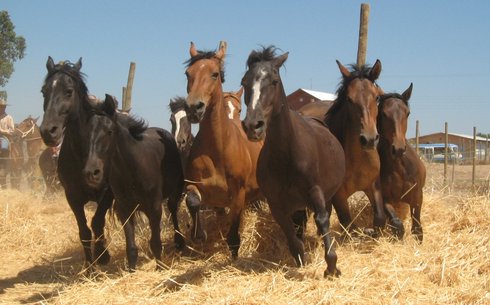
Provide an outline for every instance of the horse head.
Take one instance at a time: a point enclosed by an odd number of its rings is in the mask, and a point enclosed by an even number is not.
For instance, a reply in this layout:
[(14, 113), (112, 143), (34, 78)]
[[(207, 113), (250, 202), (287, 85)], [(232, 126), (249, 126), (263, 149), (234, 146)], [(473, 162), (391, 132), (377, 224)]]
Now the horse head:
[(273, 114), (277, 114), (284, 105), (284, 101), (279, 100), (276, 98), (278, 90), (284, 90), (280, 77), (279, 70), (288, 57), (288, 52), (276, 57), (275, 54), (276, 48), (271, 46), (260, 51), (252, 51), (247, 61), (247, 70), (241, 82), (244, 89), (244, 101), (247, 107), (247, 111), (246, 116), (242, 123), (244, 129), (249, 139), (255, 141), (263, 140), (265, 136), (267, 124)]
[(190, 145), (192, 144), (192, 139), (191, 124), (188, 118), (187, 113), (185, 107), (186, 102), (185, 98), (181, 97), (176, 97), (170, 100), (169, 107), (171, 111), (170, 120), (172, 127), (171, 131), (177, 144), (178, 149), (182, 152)]
[(205, 52), (197, 50), (193, 42), (192, 42), (189, 50), (191, 57), (187, 62), (188, 65), (185, 73), (187, 78), (187, 91), (188, 95), (186, 101), (187, 112), (191, 123), (199, 123), (204, 116), (206, 109), (213, 100), (213, 95), (217, 94), (217, 90), (222, 91), (221, 83), (224, 82), (224, 59), (226, 51), (226, 43), (221, 43), (217, 52)]

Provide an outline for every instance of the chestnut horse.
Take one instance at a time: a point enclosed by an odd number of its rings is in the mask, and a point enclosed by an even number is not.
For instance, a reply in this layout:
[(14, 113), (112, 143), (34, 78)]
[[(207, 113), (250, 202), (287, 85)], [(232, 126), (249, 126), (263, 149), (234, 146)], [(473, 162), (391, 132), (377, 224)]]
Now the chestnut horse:
[(46, 148), (41, 137), (39, 126), (38, 127), (37, 122), (38, 118), (32, 118), (30, 115), (16, 126), (16, 132), (21, 142), (25, 143), (25, 161), (22, 167), (23, 172), (26, 174), (28, 183), (31, 188), (38, 174), (38, 161), (39, 157), (44, 149)]
[[(57, 146), (63, 139), (58, 161), (58, 176), (65, 191), (67, 201), (75, 216), (79, 231), (79, 236), (85, 255), (85, 262), (90, 272), (95, 258), (98, 264), (107, 264), (111, 258), (106, 248), (104, 235), (105, 217), (107, 210), (111, 207), (113, 200), (113, 194), (107, 182), (99, 189), (94, 189), (86, 183), (83, 173), (83, 169), (88, 152), (88, 142), (89, 138), (86, 129), (89, 118), (94, 115), (93, 104), (89, 97), (87, 88), (84, 81), (84, 76), (80, 71), (82, 65), (81, 58), (74, 64), (67, 62), (55, 63), (50, 56), (46, 62), (47, 74), (42, 88), (44, 116), (40, 127), (41, 135), (46, 145), (51, 146)], [(84, 207), (90, 200), (98, 203), (97, 208), (91, 223), (92, 230), (88, 227)], [(91, 241), (95, 241), (93, 257), (91, 250)]]
[(379, 139), (376, 123), (378, 109), (377, 102), (382, 91), (375, 82), (381, 71), (381, 63), (378, 59), (373, 67), (365, 66), (352, 66), (351, 72), (338, 61), (338, 66), (342, 75), (342, 80), (337, 93), (337, 98), (332, 106), (328, 111), (324, 121), (342, 145), (344, 150), (346, 166), (346, 175), (343, 183), (333, 198), (333, 204), (335, 208), (340, 222), (345, 230), (355, 230), (348, 203), (348, 199), (355, 191), (364, 191), (373, 206), (374, 214), (373, 225), (376, 231), (368, 233), (376, 236), (385, 224), (386, 216), (385, 216), (379, 179), (380, 161), (376, 146)]
[(224, 79), (223, 62), (226, 47), (223, 43), (217, 52), (202, 52), (196, 50), (195, 45), (191, 42), (190, 53), (191, 57), (186, 70), (187, 82), (187, 110), (191, 123), (199, 123), (199, 130), (192, 146), (185, 172), (187, 197), (186, 201), (194, 221), (193, 228), (193, 238), (206, 239), (198, 212), (202, 203), (215, 207), (229, 207), (232, 222), (227, 237), (227, 242), (233, 258), (237, 258), (240, 245), (239, 227), (242, 214), (246, 203), (258, 199), (261, 195), (256, 179), (255, 168), (261, 144), (248, 141), (243, 131), (233, 121), (228, 118), (223, 98), (222, 83)]
[(396, 237), (402, 239), (405, 231), (403, 223), (396, 214), (393, 206), (402, 202), (409, 203), (412, 222), (411, 232), (419, 242), (422, 242), (423, 234), (420, 217), (423, 200), (423, 188), (425, 183), (426, 173), (425, 167), (414, 148), (407, 144), (406, 136), (407, 126), (407, 122), (410, 111), (408, 102), (412, 92), (413, 85), (411, 83), (409, 87), (402, 95), (395, 93), (381, 95), (377, 123), (380, 139), (378, 146), (378, 150), (381, 162), (381, 168), (380, 177), (384, 203), (390, 224)]
[(234, 92), (230, 91), (231, 92), (223, 92), (223, 96), (225, 104), (227, 108), (227, 112), (229, 119), (234, 120), (240, 127), (241, 125), (241, 119), (240, 117), (242, 108), (241, 105), (241, 99), (243, 92), (243, 87), (241, 87), (238, 91)]
[(138, 250), (135, 240), (135, 210), (142, 211), (148, 218), (151, 231), (149, 244), (157, 265), (157, 270), (162, 268), (161, 256), (162, 252), (162, 246), (160, 234), (160, 225), (162, 214), (162, 205), (164, 200), (168, 198), (168, 208), (170, 212), (174, 230), (174, 241), (177, 249), (182, 249), (185, 245), (183, 236), (180, 232), (178, 225), (177, 213), (184, 185), (183, 172), (178, 149), (172, 135), (167, 131), (160, 128), (148, 128), (144, 120), (136, 119), (126, 114), (119, 114), (116, 110), (116, 102), (112, 96), (106, 95), (105, 101), (100, 105), (100, 112), (89, 119), (87, 129), (90, 139), (89, 144), (90, 148), (83, 171), (87, 184), (95, 188), (104, 187), (104, 173), (109, 168), (108, 176), (110, 185), (116, 199), (114, 208), (123, 226), (126, 239), (126, 249), (129, 271), (135, 271), (138, 254)]
[(288, 107), (285, 91), (278, 71), (288, 57), (288, 52), (276, 57), (275, 48), (271, 46), (260, 51), (253, 51), (247, 61), (248, 68), (242, 80), (242, 85), (245, 90), (245, 103), (247, 107), (247, 114), (243, 122), (244, 129), (251, 140), (266, 139), (259, 157), (257, 171), (258, 182), (268, 202), (272, 215), (283, 231), (288, 241), (289, 249), (297, 264), (301, 266), (304, 262), (304, 246), (303, 241), (306, 222), (306, 207), (313, 211), (318, 232), (323, 240), (327, 265), (324, 276), (339, 276), (341, 271), (336, 267), (337, 257), (329, 234), (330, 218), (332, 207), (331, 199), (342, 183), (345, 172), (343, 151), (339, 142), (320, 120), (302, 116)]

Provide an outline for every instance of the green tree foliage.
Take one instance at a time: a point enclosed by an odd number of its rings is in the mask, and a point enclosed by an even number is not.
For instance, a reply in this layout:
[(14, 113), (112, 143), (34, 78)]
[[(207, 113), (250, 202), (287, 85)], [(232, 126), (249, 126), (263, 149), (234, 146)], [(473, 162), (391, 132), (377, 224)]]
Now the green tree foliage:
[(477, 137), (478, 136), (486, 138), (490, 138), (490, 133), (488, 134), (482, 133), (478, 132), (480, 133), (477, 133)]
[(15, 25), (11, 22), (10, 17), (7, 11), (0, 11), (0, 86), (3, 87), (8, 81), (14, 71), (14, 62), (23, 58), (26, 47), (25, 39), (21, 36), (17, 36), (15, 32)]

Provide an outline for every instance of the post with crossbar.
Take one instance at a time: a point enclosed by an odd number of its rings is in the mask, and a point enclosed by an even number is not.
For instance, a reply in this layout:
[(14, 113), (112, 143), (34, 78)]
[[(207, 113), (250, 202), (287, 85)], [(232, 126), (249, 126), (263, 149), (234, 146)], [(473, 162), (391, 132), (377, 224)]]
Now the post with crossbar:
[(366, 61), (367, 48), (368, 36), (368, 27), (370, 8), (369, 4), (365, 3), (362, 3), (361, 6), (360, 18), (359, 37), (358, 45), (357, 62), (357, 66), (361, 66), (365, 65)]

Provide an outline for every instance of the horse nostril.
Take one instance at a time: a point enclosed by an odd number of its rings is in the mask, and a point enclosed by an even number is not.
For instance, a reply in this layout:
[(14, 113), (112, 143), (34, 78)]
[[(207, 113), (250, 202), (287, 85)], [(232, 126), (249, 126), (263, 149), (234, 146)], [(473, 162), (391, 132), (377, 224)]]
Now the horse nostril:
[(203, 109), (205, 105), (203, 102), (199, 102), (196, 106), (196, 109), (199, 110)]
[(361, 145), (366, 146), (368, 143), (368, 141), (365, 136), (361, 135), (360, 137), (360, 141)]
[(262, 128), (263, 128), (264, 124), (264, 121), (258, 121), (256, 124), (255, 129), (258, 130)]
[(98, 177), (100, 175), (101, 171), (98, 169), (97, 169), (93, 171), (93, 175), (94, 177)]
[(55, 134), (57, 131), (57, 127), (55, 126), (53, 126), (49, 131), (50, 134)]

